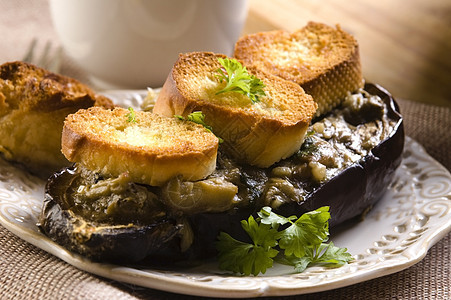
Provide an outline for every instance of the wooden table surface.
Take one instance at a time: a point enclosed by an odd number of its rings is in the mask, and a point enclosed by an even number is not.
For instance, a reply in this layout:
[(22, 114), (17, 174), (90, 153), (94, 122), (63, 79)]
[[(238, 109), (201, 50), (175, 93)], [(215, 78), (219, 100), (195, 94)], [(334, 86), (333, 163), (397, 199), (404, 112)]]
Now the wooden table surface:
[(382, 85), (396, 97), (432, 104), (451, 107), (451, 0), (355, 0), (351, 1), (345, 0), (249, 0), (249, 12), (247, 21), (242, 34), (279, 29), (293, 31), (304, 26), (309, 21), (317, 21), (331, 25), (340, 24), (343, 29), (354, 35), (359, 42), (363, 72), (366, 80)]

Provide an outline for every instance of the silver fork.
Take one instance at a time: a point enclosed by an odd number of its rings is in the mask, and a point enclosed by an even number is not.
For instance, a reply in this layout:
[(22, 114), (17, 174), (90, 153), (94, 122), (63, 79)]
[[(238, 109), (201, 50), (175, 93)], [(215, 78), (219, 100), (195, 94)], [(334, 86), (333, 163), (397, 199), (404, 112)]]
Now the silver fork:
[(60, 69), (61, 65), (62, 55), (62, 47), (57, 47), (56, 49), (52, 49), (52, 43), (49, 41), (46, 42), (41, 54), (39, 55), (36, 54), (38, 45), (36, 37), (31, 42), (29, 47), (23, 59), (21, 59), (25, 62), (31, 63), (40, 67), (48, 70), (54, 73), (58, 73)]

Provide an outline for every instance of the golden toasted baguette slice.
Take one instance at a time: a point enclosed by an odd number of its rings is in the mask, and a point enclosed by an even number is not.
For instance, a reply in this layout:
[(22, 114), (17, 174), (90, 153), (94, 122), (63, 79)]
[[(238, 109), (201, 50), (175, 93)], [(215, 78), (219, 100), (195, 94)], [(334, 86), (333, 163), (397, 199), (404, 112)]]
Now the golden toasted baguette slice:
[(150, 112), (132, 111), (122, 108), (117, 108), (110, 110), (94, 107), (87, 110), (82, 110), (68, 116), (65, 121), (62, 136), (62, 151), (68, 160), (79, 163), (91, 170), (110, 176), (117, 176), (128, 173), (130, 181), (157, 186), (163, 184), (172, 178), (179, 175), (186, 180), (199, 180), (211, 174), (215, 168), (218, 145), (218, 139), (215, 135), (199, 124), (174, 118), (166, 118)]
[(65, 117), (69, 114), (73, 113), (80, 109), (98, 105), (109, 107), (113, 106), (112, 102), (104, 96), (98, 95), (86, 86), (76, 80), (56, 74), (30, 64), (22, 62), (11, 62), (0, 65), (0, 151), (6, 159), (21, 163), (29, 170), (36, 174), (46, 177), (69, 163), (61, 153), (61, 134)]
[(263, 81), (266, 96), (260, 97), (260, 102), (253, 104), (249, 97), (237, 92), (229, 92), (217, 94), (226, 84), (217, 78), (217, 70), (222, 67), (218, 59), (227, 56), (206, 52), (194, 52), (180, 55), (166, 81), (155, 104), (153, 112), (166, 116), (180, 115), (185, 116), (194, 111), (202, 111), (205, 116), (205, 123), (212, 127), (214, 133), (224, 140), (224, 149), (241, 161), (261, 167), (267, 167), (297, 151), (302, 144), (306, 130), (317, 108), (311, 96), (307, 95), (299, 85), (276, 76), (265, 73), (253, 67), (247, 68), (248, 72)]
[(354, 37), (342, 30), (339, 25), (335, 28), (319, 23), (310, 22), (305, 27), (290, 34), (282, 30), (250, 34), (239, 39), (235, 45), (234, 56), (248, 65), (253, 65), (262, 70), (294, 82), (302, 86), (306, 92), (311, 95), (318, 104), (317, 116), (323, 114), (338, 106), (347, 94), (363, 87), (364, 81), (362, 75), (358, 44)]

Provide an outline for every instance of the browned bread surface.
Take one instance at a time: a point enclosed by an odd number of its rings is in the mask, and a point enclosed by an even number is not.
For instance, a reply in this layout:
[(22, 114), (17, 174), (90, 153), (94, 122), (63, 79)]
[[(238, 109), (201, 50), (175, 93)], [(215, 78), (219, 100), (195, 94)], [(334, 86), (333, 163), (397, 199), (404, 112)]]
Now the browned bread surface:
[(307, 93), (311, 95), (318, 104), (317, 116), (325, 113), (340, 104), (347, 93), (355, 91), (362, 87), (364, 82), (362, 77), (358, 43), (353, 36), (344, 31), (338, 26), (334, 28), (321, 23), (309, 22), (306, 26), (292, 33), (280, 30), (247, 35), (239, 39), (235, 46), (234, 56), (249, 65), (253, 65), (262, 70), (294, 82), (302, 86)]
[(39, 175), (47, 176), (62, 167), (69, 163), (61, 153), (61, 134), (65, 117), (69, 114), (75, 112), (79, 109), (97, 105), (112, 107), (112, 102), (105, 97), (96, 94), (85, 85), (73, 79), (60, 75), (52, 73), (46, 70), (24, 62), (11, 62), (0, 65), (0, 151), (5, 158), (21, 163), (29, 170)]
[(109, 110), (98, 107), (94, 107), (86, 110), (80, 110), (76, 113), (68, 116), (64, 124), (62, 139), (62, 150), (67, 159), (73, 162), (80, 163), (89, 169), (110, 176), (118, 176), (125, 173), (134, 182), (153, 185), (161, 185), (177, 175), (186, 180), (199, 180), (211, 174), (215, 168), (218, 145), (218, 138), (202, 126), (193, 122), (180, 120), (176, 118), (166, 118), (153, 113), (140, 111), (135, 111), (135, 122), (128, 120), (130, 112), (122, 107)]
[(166, 116), (180, 115), (185, 116), (194, 111), (202, 111), (205, 115), (205, 122), (213, 128), (213, 132), (224, 140), (224, 147), (230, 153), (240, 160), (250, 164), (262, 167), (267, 167), (278, 161), (291, 155), (298, 150), (303, 141), (306, 130), (317, 108), (311, 96), (307, 95), (297, 84), (263, 72), (253, 67), (248, 67), (248, 72), (262, 80), (265, 85), (264, 89), (266, 96), (260, 98), (260, 102), (253, 104), (247, 96), (236, 92), (216, 93), (226, 85), (218, 80), (216, 70), (222, 67), (217, 58), (226, 58), (226, 56), (207, 52), (194, 52), (180, 55), (168, 77), (155, 104), (154, 112)]

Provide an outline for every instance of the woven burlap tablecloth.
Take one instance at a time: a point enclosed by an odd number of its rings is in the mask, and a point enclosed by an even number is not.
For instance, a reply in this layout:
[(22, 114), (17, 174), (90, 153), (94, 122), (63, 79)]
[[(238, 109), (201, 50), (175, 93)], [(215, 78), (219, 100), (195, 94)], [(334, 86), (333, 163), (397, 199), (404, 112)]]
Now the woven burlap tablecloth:
[[(180, 295), (130, 285), (102, 278), (80, 270), (36, 247), (22, 240), (0, 225), (0, 299), (180, 299)], [(451, 299), (451, 234), (448, 234), (430, 249), (425, 258), (415, 265), (397, 273), (338, 289), (319, 293), (279, 298), (283, 299)], [(25, 53), (29, 43), (34, 37), (43, 42), (58, 40), (51, 23), (48, 11), (48, 4), (46, 0), (32, 1), (16, 1), (0, 0), (0, 31), (2, 43), (0, 47), (0, 63), (20, 59)], [(450, 141), (451, 111), (450, 107), (439, 107), (398, 99), (405, 122), (406, 134), (423, 145), (429, 154), (449, 170), (451, 169)], [(90, 82), (69, 58), (63, 57), (61, 73), (71, 76), (87, 83)], [(186, 299), (197, 298), (190, 296), (182, 296)]]

